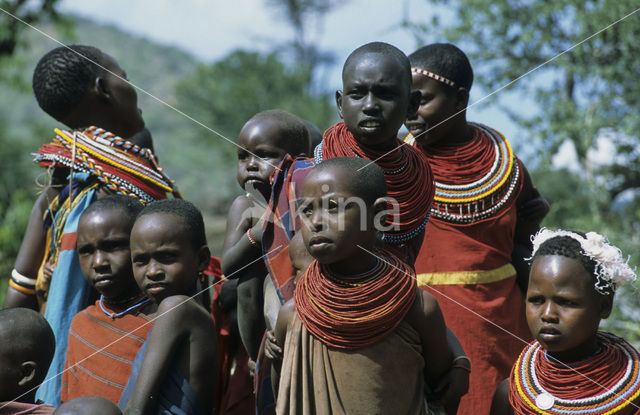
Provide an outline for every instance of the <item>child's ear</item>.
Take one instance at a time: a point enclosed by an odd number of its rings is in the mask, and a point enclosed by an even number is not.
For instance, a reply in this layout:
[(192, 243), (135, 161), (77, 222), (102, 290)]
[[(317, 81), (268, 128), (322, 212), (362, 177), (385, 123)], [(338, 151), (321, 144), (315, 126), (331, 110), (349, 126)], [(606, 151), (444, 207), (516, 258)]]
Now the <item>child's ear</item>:
[(198, 270), (202, 272), (208, 268), (211, 258), (211, 254), (209, 249), (208, 246), (204, 245), (200, 247), (197, 253), (198, 263)]
[(419, 109), (421, 97), (421, 92), (417, 90), (410, 93), (408, 110), (407, 111), (407, 119), (410, 119), (414, 117)]
[(336, 104), (337, 105), (338, 113), (341, 119), (343, 119), (342, 108), (342, 91), (338, 90), (337, 90), (335, 94)]
[(21, 364), (20, 369), (22, 377), (18, 383), (19, 386), (24, 386), (30, 383), (35, 377), (38, 366), (36, 362), (32, 361), (26, 361)]
[(603, 296), (601, 300), (601, 306), (600, 315), (602, 319), (605, 319), (609, 317), (612, 311), (613, 301), (613, 294)]
[(374, 226), (379, 231), (378, 227), (382, 227), (386, 222), (387, 217), (389, 210), (389, 205), (388, 201), (386, 197), (382, 197), (374, 200), (373, 206)]
[(94, 83), (94, 87), (93, 89), (96, 94), (100, 97), (104, 99), (109, 100), (111, 99), (111, 95), (109, 87), (107, 84), (106, 80), (101, 76), (97, 76)]
[(468, 105), (469, 97), (469, 92), (466, 88), (460, 87), (456, 92), (456, 109), (460, 111), (465, 109)]

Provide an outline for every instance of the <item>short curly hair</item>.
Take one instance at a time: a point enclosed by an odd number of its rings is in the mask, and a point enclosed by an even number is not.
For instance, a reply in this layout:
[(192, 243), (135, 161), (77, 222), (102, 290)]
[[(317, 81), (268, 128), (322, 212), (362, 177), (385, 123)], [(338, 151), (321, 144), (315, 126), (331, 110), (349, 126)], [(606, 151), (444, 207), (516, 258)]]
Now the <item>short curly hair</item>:
[[(590, 275), (595, 276), (596, 262), (584, 253), (579, 241), (569, 236), (557, 236), (545, 241), (538, 249), (532, 259), (532, 261), (540, 256), (549, 255), (558, 255), (573, 259), (580, 263)], [(579, 232), (574, 232), (576, 234), (586, 238), (586, 234)]]
[(67, 115), (76, 108), (100, 71), (99, 65), (103, 63), (103, 52), (94, 47), (82, 45), (71, 45), (56, 48), (50, 51), (41, 58), (37, 64), (33, 74), (32, 85), (35, 96), (39, 105), (46, 113), (59, 120)]
[(156, 213), (162, 213), (175, 215), (182, 219), (185, 225), (187, 233), (193, 249), (196, 250), (207, 244), (204, 221), (200, 210), (190, 202), (182, 199), (166, 199), (152, 202), (144, 207), (138, 215), (137, 220), (144, 216)]

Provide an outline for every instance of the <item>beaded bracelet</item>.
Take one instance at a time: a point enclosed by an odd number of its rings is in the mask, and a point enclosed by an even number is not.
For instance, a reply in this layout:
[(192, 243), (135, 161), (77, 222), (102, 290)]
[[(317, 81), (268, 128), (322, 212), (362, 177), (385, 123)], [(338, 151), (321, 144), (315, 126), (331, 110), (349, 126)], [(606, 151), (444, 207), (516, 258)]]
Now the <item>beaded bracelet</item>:
[(249, 228), (246, 233), (250, 243), (251, 243), (252, 246), (256, 246), (257, 247), (258, 245), (256, 241), (252, 236), (251, 232), (251, 228)]

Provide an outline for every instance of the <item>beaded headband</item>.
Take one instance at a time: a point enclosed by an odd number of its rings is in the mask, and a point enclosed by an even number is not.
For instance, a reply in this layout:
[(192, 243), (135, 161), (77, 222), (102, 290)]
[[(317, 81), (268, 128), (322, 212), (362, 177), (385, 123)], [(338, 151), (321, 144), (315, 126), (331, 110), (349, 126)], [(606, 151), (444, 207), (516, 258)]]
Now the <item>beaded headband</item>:
[(411, 69), (412, 73), (414, 73), (422, 75), (436, 80), (452, 87), (455, 88), (456, 86), (455, 82), (452, 81), (442, 76), (421, 68), (413, 67)]
[(562, 230), (553, 231), (545, 228), (543, 228), (532, 238), (533, 248), (532, 259), (540, 247), (546, 241), (556, 237), (569, 237), (579, 242), (582, 249), (582, 253), (593, 260), (596, 264), (594, 274), (596, 279), (595, 288), (597, 292), (603, 295), (607, 295), (615, 292), (617, 288), (628, 283), (636, 280), (636, 275), (634, 271), (623, 257), (620, 249), (608, 243), (607, 239), (602, 235), (595, 232), (590, 232), (586, 233), (586, 238), (574, 232)]

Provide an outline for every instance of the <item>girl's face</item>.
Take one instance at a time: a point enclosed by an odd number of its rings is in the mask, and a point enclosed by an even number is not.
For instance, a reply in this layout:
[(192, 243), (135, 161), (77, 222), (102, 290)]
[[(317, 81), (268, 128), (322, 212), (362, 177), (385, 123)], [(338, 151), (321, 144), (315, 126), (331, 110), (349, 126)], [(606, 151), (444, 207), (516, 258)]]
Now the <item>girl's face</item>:
[(596, 333), (601, 319), (609, 316), (612, 305), (612, 296), (603, 296), (596, 292), (594, 286), (594, 277), (584, 269), (581, 263), (574, 259), (558, 255), (543, 255), (536, 258), (532, 264), (526, 300), (526, 316), (531, 333), (548, 352), (552, 356), (563, 362), (568, 362), (581, 360), (597, 352)]

